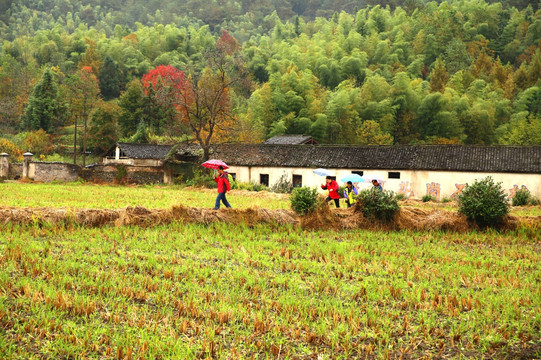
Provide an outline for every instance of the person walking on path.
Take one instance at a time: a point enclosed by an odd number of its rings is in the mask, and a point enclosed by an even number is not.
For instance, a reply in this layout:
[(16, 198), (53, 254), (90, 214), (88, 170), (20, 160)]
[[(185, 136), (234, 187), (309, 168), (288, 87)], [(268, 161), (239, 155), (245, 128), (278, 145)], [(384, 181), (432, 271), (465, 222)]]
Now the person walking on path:
[(346, 199), (346, 203), (348, 208), (352, 206), (356, 201), (353, 196), (354, 195), (358, 195), (357, 190), (353, 185), (351, 181), (346, 182), (346, 188), (344, 191), (344, 198)]
[(321, 188), (325, 190), (327, 189), (329, 192), (328, 197), (324, 200), (328, 203), (331, 199), (334, 200), (334, 201), (336, 208), (340, 208), (339, 200), (340, 196), (338, 192), (339, 187), (336, 181), (334, 180), (333, 180), (331, 176), (327, 176), (326, 179), (326, 184), (322, 185), (321, 184)]
[(228, 173), (224, 171), (223, 166), (218, 166), (218, 175), (213, 179), (217, 184), (218, 196), (217, 196), (214, 209), (217, 210), (220, 208), (220, 202), (222, 202), (227, 208), (231, 208), (231, 206), (226, 198), (226, 192), (230, 190), (230, 183), (228, 179)]

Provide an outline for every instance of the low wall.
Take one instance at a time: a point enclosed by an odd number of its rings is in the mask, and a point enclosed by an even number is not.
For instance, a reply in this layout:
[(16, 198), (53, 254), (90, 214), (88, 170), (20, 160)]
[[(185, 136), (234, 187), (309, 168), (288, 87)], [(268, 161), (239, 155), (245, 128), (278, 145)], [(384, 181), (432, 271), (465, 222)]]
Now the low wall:
[(136, 166), (114, 165), (103, 165), (99, 164), (90, 166), (82, 170), (81, 175), (83, 179), (87, 181), (113, 183), (113, 182), (120, 183), (124, 182), (129, 183), (143, 184), (162, 183), (164, 182), (164, 167), (144, 167)]
[(29, 172), (30, 178), (36, 181), (46, 182), (57, 181), (64, 181), (68, 182), (77, 181), (82, 167), (73, 164), (56, 162), (31, 162), (29, 165), (30, 169)]

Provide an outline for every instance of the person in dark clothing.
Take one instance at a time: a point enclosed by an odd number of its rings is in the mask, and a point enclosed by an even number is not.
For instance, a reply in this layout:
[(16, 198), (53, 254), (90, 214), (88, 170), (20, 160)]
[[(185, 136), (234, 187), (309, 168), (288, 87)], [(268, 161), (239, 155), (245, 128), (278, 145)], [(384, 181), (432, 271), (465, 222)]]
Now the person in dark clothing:
[(214, 209), (217, 210), (220, 208), (220, 200), (227, 208), (231, 208), (231, 206), (226, 198), (226, 192), (230, 190), (230, 184), (228, 178), (228, 173), (224, 171), (223, 166), (218, 166), (218, 175), (213, 179), (217, 184), (218, 196), (217, 196)]
[(325, 190), (326, 188), (329, 192), (329, 194), (325, 201), (328, 203), (331, 199), (334, 200), (334, 201), (336, 208), (340, 208), (339, 200), (340, 196), (338, 192), (339, 187), (336, 181), (332, 179), (332, 177), (327, 175), (326, 180), (326, 184), (322, 185), (321, 184), (321, 188)]

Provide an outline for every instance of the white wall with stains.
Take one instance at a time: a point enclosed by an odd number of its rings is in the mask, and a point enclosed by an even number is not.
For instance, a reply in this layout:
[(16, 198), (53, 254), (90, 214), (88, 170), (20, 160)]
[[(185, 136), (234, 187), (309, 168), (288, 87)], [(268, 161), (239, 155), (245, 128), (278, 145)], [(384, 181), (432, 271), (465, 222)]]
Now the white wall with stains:
[[(398, 193), (404, 193), (406, 196), (419, 199), (425, 195), (431, 195), (438, 199), (455, 197), (462, 189), (466, 183), (472, 184), (476, 179), (480, 179), (490, 176), (497, 182), (501, 182), (503, 187), (511, 198), (518, 189), (526, 188), (536, 197), (541, 198), (541, 174), (502, 173), (463, 172), (441, 171), (384, 170), (348, 169), (335, 169), (329, 168), (335, 175), (340, 184), (339, 179), (350, 174), (354, 171), (363, 171), (363, 177), (379, 176), (386, 181), (383, 185), (384, 190), (391, 190)], [(318, 187), (325, 182), (325, 178), (314, 174), (312, 168), (272, 167), (261, 167), (231, 166), (228, 171), (235, 174), (237, 181), (260, 183), (260, 174), (268, 175), (270, 187), (274, 184), (285, 174), (291, 181), (294, 175), (302, 175), (302, 186)], [(389, 179), (389, 172), (400, 172), (400, 179)], [(367, 183), (360, 187), (370, 187)]]

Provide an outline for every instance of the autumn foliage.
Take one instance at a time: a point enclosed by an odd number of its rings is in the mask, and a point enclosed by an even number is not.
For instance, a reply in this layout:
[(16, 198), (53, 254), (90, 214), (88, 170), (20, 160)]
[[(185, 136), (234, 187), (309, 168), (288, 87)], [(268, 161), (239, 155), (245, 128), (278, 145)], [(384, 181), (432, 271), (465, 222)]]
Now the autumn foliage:
[(143, 86), (148, 94), (148, 89), (151, 85), (156, 92), (164, 88), (169, 88), (175, 91), (180, 91), (186, 87), (186, 81), (184, 73), (182, 71), (175, 68), (170, 65), (159, 65), (142, 76), (142, 82)]

